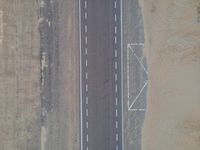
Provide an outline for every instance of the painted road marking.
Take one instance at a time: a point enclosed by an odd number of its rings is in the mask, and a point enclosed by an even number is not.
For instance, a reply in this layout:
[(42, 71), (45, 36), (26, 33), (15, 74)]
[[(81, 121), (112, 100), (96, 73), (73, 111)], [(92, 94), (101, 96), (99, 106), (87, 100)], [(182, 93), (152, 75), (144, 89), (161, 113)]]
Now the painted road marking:
[(115, 36), (115, 44), (117, 44), (117, 36)]
[(88, 92), (88, 84), (86, 84), (86, 92)]
[(115, 68), (117, 71), (117, 62), (115, 60)]
[(87, 46), (88, 41), (87, 36), (85, 36), (85, 43)]
[(88, 29), (87, 25), (85, 25), (85, 31), (87, 34), (87, 29)]
[(85, 21), (87, 18), (87, 12), (85, 12)]
[(116, 150), (118, 150), (118, 145), (116, 145)]
[(117, 26), (115, 26), (115, 34), (117, 34)]
[(114, 5), (115, 10), (117, 5), (116, 1), (115, 0)]
[(86, 115), (88, 118), (88, 109), (86, 109)]
[(88, 65), (88, 60), (87, 59), (85, 60), (86, 66), (87, 68)]
[(117, 57), (117, 50), (115, 50), (115, 57)]
[(85, 54), (87, 55), (88, 54), (87, 50), (88, 51), (86, 47), (85, 50)]
[(115, 91), (117, 94), (118, 87), (116, 83), (115, 87)]
[(86, 104), (88, 104), (88, 97), (86, 95)]
[(116, 117), (118, 117), (118, 110), (116, 108)]
[(118, 103), (118, 100), (116, 96), (115, 100), (115, 104), (117, 107)]
[(118, 121), (116, 119), (116, 130), (118, 127)]
[(89, 140), (88, 133), (86, 136), (86, 140), (88, 143)]
[[(83, 97), (82, 91), (83, 87), (82, 89), (82, 41), (81, 39), (79, 44), (80, 52), (80, 56), (79, 54), (80, 60), (79, 59), (80, 63), (80, 110), (81, 108), (80, 113), (80, 121), (81, 125), (80, 130), (80, 134), (81, 140), (80, 138), (81, 142), (80, 140), (81, 146), (80, 144), (80, 149), (83, 150), (83, 100), (82, 95)], [(79, 38), (82, 39), (81, 37), (82, 37), (81, 22), (81, 17), (82, 19), (81, 14), (81, 0), (79, 0), (79, 32), (80, 30)]]
[(117, 81), (117, 73), (115, 73), (115, 81)]
[(88, 124), (88, 120), (86, 123), (86, 127), (88, 130), (89, 125)]
[(117, 15), (115, 13), (115, 22), (117, 22)]
[(89, 150), (88, 146), (87, 145), (87, 150)]
[(88, 78), (88, 72), (86, 72), (86, 81)]
[(86, 72), (86, 81), (88, 78), (88, 72)]
[(87, 1), (85, 0), (85, 9), (87, 9)]
[(116, 134), (116, 141), (118, 141), (118, 134)]

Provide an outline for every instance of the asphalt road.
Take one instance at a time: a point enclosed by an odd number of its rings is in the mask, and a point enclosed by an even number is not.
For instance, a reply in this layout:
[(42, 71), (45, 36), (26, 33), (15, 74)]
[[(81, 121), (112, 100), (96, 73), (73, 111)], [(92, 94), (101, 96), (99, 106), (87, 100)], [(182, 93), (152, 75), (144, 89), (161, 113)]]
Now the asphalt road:
[(122, 150), (123, 145), (122, 126), (122, 86), (121, 50), (121, 0), (80, 0), (80, 49), (81, 53), (80, 57), (81, 59), (80, 63), (81, 67), (80, 71), (81, 105), (81, 150)]

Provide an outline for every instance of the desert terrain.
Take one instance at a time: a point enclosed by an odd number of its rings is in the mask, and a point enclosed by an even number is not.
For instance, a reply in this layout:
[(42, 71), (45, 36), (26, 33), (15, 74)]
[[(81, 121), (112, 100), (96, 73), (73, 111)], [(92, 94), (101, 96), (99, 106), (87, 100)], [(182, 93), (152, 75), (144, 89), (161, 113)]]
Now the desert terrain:
[(200, 104), (200, 95), (199, 91), (200, 87), (200, 32), (199, 15), (200, 0), (194, 0), (140, 0), (140, 4), (142, 8), (144, 21), (145, 37), (145, 47), (144, 52), (147, 58), (149, 73), (149, 80), (147, 104), (147, 110), (142, 135), (142, 150), (198, 150), (200, 146), (200, 112), (199, 108)]
[(0, 0), (0, 91), (0, 103), (0, 150), (74, 150), (79, 149), (79, 93), (79, 63), (79, 50), (77, 42), (78, 32), (76, 29), (78, 14), (76, 1), (70, 0), (55, 0), (51, 1), (47, 0)]

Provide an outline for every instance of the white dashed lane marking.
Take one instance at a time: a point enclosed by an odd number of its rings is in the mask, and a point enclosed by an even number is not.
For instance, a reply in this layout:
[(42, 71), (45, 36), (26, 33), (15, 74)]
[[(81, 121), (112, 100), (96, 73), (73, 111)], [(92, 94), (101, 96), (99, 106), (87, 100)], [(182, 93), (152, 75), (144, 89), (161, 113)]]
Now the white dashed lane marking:
[(116, 134), (116, 141), (118, 141), (118, 134)]
[(117, 73), (115, 73), (115, 81), (117, 81)]
[(115, 44), (117, 44), (117, 36), (115, 36)]
[(115, 60), (115, 68), (117, 71), (117, 62)]
[(115, 10), (117, 5), (116, 1), (115, 0), (114, 5)]
[(87, 9), (87, 1), (85, 1), (85, 9)]
[(87, 68), (88, 65), (88, 60), (86, 58), (85, 62)]
[(87, 55), (88, 54), (87, 50), (88, 51), (86, 47), (85, 50), (85, 54)]
[(85, 43), (87, 46), (88, 41), (87, 36), (85, 36)]
[(88, 97), (86, 95), (86, 104), (88, 104)]
[(86, 136), (86, 140), (88, 143), (89, 140), (88, 133)]
[(115, 26), (115, 34), (117, 34), (117, 26)]
[(85, 12), (85, 21), (87, 18), (87, 12)]
[(117, 107), (118, 103), (118, 100), (116, 96), (115, 100), (115, 104)]
[(115, 18), (115, 22), (117, 22), (117, 15), (115, 13), (115, 17), (113, 18)]
[(116, 117), (118, 117), (118, 109), (116, 109)]
[(116, 145), (116, 150), (118, 150), (118, 145)]
[(86, 72), (86, 81), (88, 78), (88, 72)]
[(117, 94), (118, 88), (117, 83), (115, 86), (115, 91)]
[(86, 115), (88, 118), (88, 109), (86, 109)]
[(88, 26), (86, 24), (85, 27), (85, 32), (87, 33)]
[(118, 127), (118, 121), (116, 119), (116, 130)]
[(115, 50), (115, 57), (117, 57), (117, 50)]
[(86, 123), (86, 127), (88, 130), (89, 125), (88, 124), (88, 120)]
[(88, 92), (88, 84), (86, 84), (86, 92)]

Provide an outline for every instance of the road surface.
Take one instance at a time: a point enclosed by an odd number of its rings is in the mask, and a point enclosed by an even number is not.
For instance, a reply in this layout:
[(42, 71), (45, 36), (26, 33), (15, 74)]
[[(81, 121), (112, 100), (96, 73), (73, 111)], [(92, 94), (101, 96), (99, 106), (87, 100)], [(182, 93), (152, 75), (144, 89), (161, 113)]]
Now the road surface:
[(122, 71), (121, 38), (121, 0), (80, 0), (80, 53), (80, 85), (81, 91), (80, 95), (81, 111), (81, 150), (122, 150), (123, 145), (122, 126), (122, 110)]

